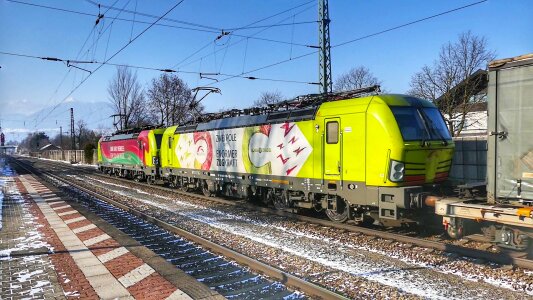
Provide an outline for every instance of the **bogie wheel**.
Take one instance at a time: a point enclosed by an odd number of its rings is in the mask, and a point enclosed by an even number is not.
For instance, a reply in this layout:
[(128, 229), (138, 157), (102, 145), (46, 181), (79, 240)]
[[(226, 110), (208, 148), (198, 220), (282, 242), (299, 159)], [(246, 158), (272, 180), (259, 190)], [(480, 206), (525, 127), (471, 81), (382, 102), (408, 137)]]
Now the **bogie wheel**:
[(168, 182), (168, 186), (171, 188), (176, 188), (176, 186), (175, 182), (171, 177)]
[(154, 182), (153, 183), (153, 178), (151, 176), (147, 176), (146, 181), (148, 185), (152, 185)]
[(189, 192), (190, 190), (188, 185), (190, 184), (184, 180), (186, 179), (182, 178), (180, 189), (181, 191), (185, 192)]
[(274, 207), (279, 210), (284, 210), (291, 207), (292, 206), (290, 202), (288, 200), (288, 196), (287, 191), (282, 190), (277, 192), (278, 193), (273, 192), (273, 197), (272, 199)]
[(447, 230), (447, 234), (453, 239), (461, 239), (463, 236), (464, 232), (463, 223), (461, 219), (456, 219), (456, 220), (448, 225)]
[(209, 189), (208, 182), (205, 180), (203, 180), (202, 185), (202, 193), (207, 197), (211, 197), (212, 195), (212, 193)]
[(174, 188), (179, 188), (181, 183), (179, 179), (179, 177), (173, 177), (170, 179), (171, 187)]
[(275, 208), (279, 210), (284, 210), (286, 208), (285, 203), (282, 198), (282, 197), (277, 195), (273, 195), (273, 197), (272, 201)]
[(276, 209), (281, 210), (283, 210), (285, 207), (280, 195), (276, 195), (275, 191), (272, 189), (268, 189), (265, 197), (267, 201), (267, 203), (272, 203)]
[(349, 219), (350, 215), (350, 208), (348, 204), (345, 200), (339, 199), (337, 199), (337, 205), (336, 209), (326, 209), (326, 214), (330, 220), (334, 222), (343, 223), (347, 221)]

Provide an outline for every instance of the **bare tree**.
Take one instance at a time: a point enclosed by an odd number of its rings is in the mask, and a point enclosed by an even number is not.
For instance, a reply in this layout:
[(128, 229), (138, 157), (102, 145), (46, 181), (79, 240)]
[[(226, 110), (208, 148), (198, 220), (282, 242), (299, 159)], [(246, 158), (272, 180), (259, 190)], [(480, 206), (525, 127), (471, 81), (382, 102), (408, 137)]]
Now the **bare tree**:
[(108, 85), (108, 92), (113, 109), (116, 114), (120, 116), (119, 129), (123, 129), (145, 125), (146, 121), (146, 118), (144, 102), (144, 94), (139, 83), (137, 81), (137, 76), (126, 67), (117, 67), (117, 72), (115, 76)]
[(82, 147), (83, 142), (87, 134), (88, 128), (87, 129), (87, 124), (83, 119), (79, 119), (76, 123), (75, 131), (74, 136), (77, 145), (77, 149), (81, 149)]
[[(87, 144), (96, 145), (99, 139), (103, 134), (98, 130), (93, 130), (89, 128), (87, 122), (81, 119), (76, 122), (74, 137), (77, 146), (76, 149), (80, 150), (84, 148)], [(67, 132), (62, 132), (63, 135), (57, 134), (50, 140), (52, 144), (59, 146), (65, 150), (74, 150), (71, 147), (71, 135)]]
[(24, 138), (21, 142), (19, 146), (21, 148), (27, 149), (28, 152), (37, 151), (42, 147), (50, 143), (49, 137), (43, 132), (36, 132), (32, 133), (29, 133), (26, 138)]
[(51, 143), (60, 147), (64, 150), (71, 150), (71, 139), (70, 134), (68, 134), (65, 132), (63, 132), (62, 135), (58, 133), (58, 134), (54, 136), (51, 140)]
[(458, 135), (464, 128), (467, 115), (477, 103), (486, 99), (478, 93), (486, 88), (487, 76), (485, 69), (488, 62), (494, 59), (495, 53), (489, 50), (486, 38), (475, 36), (469, 31), (459, 35), (458, 41), (454, 43), (449, 42), (441, 47), (438, 60), (434, 61), (433, 66), (425, 66), (411, 78), (410, 87), (408, 94), (431, 100), (442, 112), (452, 136)]
[(157, 120), (157, 125), (164, 125), (168, 126), (178, 124), (182, 124), (192, 119), (198, 113), (203, 113), (203, 105), (195, 105), (194, 110), (191, 106), (193, 99), (191, 92), (186, 83), (176, 75), (163, 74), (159, 77), (153, 79), (147, 93), (147, 99), (149, 110), (149, 114), (152, 120)]
[(335, 81), (334, 88), (335, 91), (344, 91), (356, 89), (376, 85), (380, 85), (381, 81), (377, 79), (367, 67), (362, 66), (358, 66), (351, 69), (346, 73), (342, 75)]
[(262, 92), (258, 99), (254, 102), (254, 106), (266, 106), (268, 105), (277, 103), (282, 101), (284, 97), (282, 95), (280, 91), (276, 90), (277, 91), (269, 92)]

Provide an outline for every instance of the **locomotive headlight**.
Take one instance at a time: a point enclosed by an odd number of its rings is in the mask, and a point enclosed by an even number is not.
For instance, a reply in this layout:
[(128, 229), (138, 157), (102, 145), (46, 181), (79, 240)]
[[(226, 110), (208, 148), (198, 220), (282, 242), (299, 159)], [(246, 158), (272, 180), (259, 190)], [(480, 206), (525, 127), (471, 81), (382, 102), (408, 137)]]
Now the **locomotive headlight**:
[(391, 160), (391, 165), (389, 179), (394, 182), (398, 182), (403, 180), (404, 176), (405, 167), (404, 163), (393, 160)]

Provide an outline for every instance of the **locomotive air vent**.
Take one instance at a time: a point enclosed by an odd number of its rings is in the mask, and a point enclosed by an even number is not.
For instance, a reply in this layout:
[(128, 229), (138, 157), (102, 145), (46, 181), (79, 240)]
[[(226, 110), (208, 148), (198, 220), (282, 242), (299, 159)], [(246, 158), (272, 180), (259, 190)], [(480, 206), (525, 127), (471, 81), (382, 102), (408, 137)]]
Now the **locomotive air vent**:
[(285, 112), (276, 113), (272, 113), (268, 115), (267, 121), (272, 121), (274, 122), (279, 121), (283, 121), (287, 119), (290, 113), (289, 111), (283, 111)]

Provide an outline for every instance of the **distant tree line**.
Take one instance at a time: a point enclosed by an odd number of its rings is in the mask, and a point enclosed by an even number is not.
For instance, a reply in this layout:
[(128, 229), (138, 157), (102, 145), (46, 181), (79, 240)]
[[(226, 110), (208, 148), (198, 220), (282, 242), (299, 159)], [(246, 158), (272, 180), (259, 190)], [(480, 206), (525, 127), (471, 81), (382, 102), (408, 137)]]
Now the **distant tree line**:
[(97, 144), (103, 133), (103, 129), (97, 130), (89, 129), (87, 124), (83, 119), (76, 122), (74, 134), (75, 148), (72, 147), (72, 139), (70, 133), (64, 132), (62, 134), (57, 134), (51, 138), (44, 132), (39, 132), (29, 133), (19, 144), (19, 149), (26, 152), (35, 152), (49, 144), (59, 147), (64, 150), (75, 150), (95, 149)]

